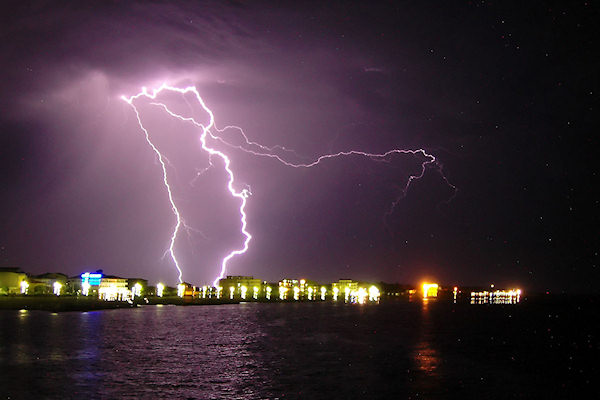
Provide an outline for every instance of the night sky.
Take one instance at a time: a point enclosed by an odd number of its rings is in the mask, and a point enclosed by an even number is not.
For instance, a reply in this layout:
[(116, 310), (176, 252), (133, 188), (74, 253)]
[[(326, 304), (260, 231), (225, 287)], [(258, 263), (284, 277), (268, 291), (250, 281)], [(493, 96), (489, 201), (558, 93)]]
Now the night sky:
[[(249, 230), (253, 237), (248, 253), (232, 260), (227, 274), (252, 275), (267, 280), (301, 277), (324, 282), (348, 277), (361, 280), (415, 283), (426, 277), (448, 284), (518, 286), (530, 291), (595, 291), (599, 277), (599, 198), (596, 193), (598, 132), (593, 129), (598, 95), (598, 65), (594, 29), (599, 17), (597, 2), (360, 2), (89, 2), (2, 2), (0, 29), (0, 183), (0, 267), (19, 267), (29, 273), (62, 272), (73, 275), (89, 270), (176, 284), (177, 273), (169, 258), (163, 258), (175, 220), (168, 202), (157, 157), (145, 141), (131, 107), (120, 98), (165, 83), (182, 86), (196, 85), (219, 126), (240, 125), (250, 140), (269, 146), (281, 145), (296, 151), (299, 160), (312, 160), (325, 153), (353, 150), (381, 153), (391, 149), (423, 149), (436, 156), (446, 178), (458, 189), (456, 194), (433, 167), (392, 207), (410, 175), (418, 172), (423, 159), (405, 154), (380, 163), (357, 155), (327, 161), (312, 169), (295, 169), (227, 147), (220, 148), (231, 157), (237, 188), (251, 187), (247, 208)], [(147, 106), (143, 116), (173, 165), (169, 168), (175, 199), (193, 230), (180, 236), (177, 245), (186, 281), (207, 285), (218, 274), (221, 257), (242, 244), (237, 201), (226, 193), (226, 179), (221, 162), (194, 179), (209, 163), (198, 143), (198, 131)]]

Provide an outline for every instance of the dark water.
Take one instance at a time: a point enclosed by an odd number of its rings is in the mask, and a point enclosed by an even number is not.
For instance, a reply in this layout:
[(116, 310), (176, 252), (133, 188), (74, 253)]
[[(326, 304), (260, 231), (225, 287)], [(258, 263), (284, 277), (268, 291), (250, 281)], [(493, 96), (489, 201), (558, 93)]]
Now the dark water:
[(361, 306), (324, 303), (254, 304), (186, 307), (148, 306), (137, 309), (63, 313), (0, 311), (0, 398), (68, 398), (265, 399), (466, 398), (572, 398), (584, 392), (598, 394), (598, 303), (589, 299), (572, 299), (548, 304), (523, 303), (516, 306), (480, 306), (433, 303), (402, 303)]

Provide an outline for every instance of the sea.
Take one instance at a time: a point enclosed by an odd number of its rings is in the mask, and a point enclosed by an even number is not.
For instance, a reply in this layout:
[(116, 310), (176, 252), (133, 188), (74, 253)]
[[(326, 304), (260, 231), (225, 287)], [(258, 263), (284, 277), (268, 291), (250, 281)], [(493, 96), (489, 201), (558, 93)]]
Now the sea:
[(403, 399), (541, 399), (600, 398), (599, 349), (600, 300), (596, 297), (564, 296), (559, 298), (526, 299), (517, 305), (476, 305), (434, 301), (388, 302), (377, 304), (338, 304), (327, 302), (263, 303), (199, 306), (155, 306), (87, 312), (0, 311), (0, 399)]

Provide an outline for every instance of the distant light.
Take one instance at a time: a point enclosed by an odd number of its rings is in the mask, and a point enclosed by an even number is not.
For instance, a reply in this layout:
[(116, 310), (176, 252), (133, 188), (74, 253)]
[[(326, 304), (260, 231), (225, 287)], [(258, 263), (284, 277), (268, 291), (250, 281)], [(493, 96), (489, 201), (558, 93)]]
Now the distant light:
[(269, 301), (271, 299), (271, 295), (272, 289), (270, 286), (267, 286), (266, 289), (266, 297)]
[(60, 282), (56, 281), (55, 281), (53, 285), (53, 291), (56, 296), (60, 296), (61, 291), (62, 287), (62, 285)]
[(325, 287), (321, 287), (321, 300), (325, 300), (326, 296), (326, 289)]
[(423, 293), (423, 298), (426, 299), (432, 297), (437, 297), (439, 285), (436, 283), (423, 283), (422, 287)]
[(89, 291), (91, 286), (89, 282), (88, 283), (87, 281), (82, 283), (82, 294), (83, 296), (87, 296), (89, 295)]
[(157, 297), (163, 297), (164, 288), (165, 288), (164, 284), (160, 283), (158, 283), (156, 287), (157, 291), (156, 292)]
[(247, 287), (245, 286), (241, 286), (241, 295), (242, 299), (246, 299)]
[(132, 289), (132, 298), (135, 298), (136, 296), (140, 297), (141, 295), (142, 289), (142, 285), (138, 282), (136, 282)]
[(471, 304), (516, 304), (520, 302), (521, 290), (519, 289), (512, 289), (510, 290), (503, 290), (476, 292), (471, 292)]
[(361, 287), (355, 292), (356, 302), (358, 302), (360, 304), (364, 304), (367, 297), (367, 291), (365, 288)]
[(230, 299), (233, 300), (234, 298), (234, 293), (235, 289), (232, 285), (230, 288)]
[(28, 293), (29, 283), (26, 281), (24, 280), (20, 282), (21, 292), (22, 294), (26, 294)]
[(182, 283), (179, 283), (177, 289), (178, 289), (177, 293), (178, 297), (179, 297), (183, 298), (185, 293), (186, 285)]
[(299, 294), (300, 290), (296, 285), (293, 289), (294, 293), (294, 300), (299, 300)]
[(259, 288), (255, 286), (253, 288), (253, 297), (255, 300), (259, 298), (258, 297)]
[(378, 288), (374, 285), (369, 288), (369, 301), (379, 301), (380, 296), (380, 292)]
[(339, 289), (338, 287), (334, 287), (333, 290), (333, 300), (336, 301), (337, 301), (339, 293)]

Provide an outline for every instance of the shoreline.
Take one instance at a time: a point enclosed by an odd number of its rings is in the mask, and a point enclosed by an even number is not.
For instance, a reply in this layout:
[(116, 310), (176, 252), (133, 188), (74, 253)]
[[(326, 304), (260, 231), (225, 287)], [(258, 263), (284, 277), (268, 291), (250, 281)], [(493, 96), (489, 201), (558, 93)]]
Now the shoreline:
[[(194, 306), (238, 304), (247, 302), (258, 303), (283, 303), (314, 302), (307, 300), (287, 300), (241, 299), (193, 298), (182, 298), (175, 296), (138, 298), (134, 302), (106, 301), (94, 298), (79, 296), (21, 296), (0, 296), (0, 310), (35, 310), (51, 312), (68, 312), (73, 311), (80, 312), (117, 309), (135, 308), (139, 306), (154, 305)], [(545, 295), (539, 294), (537, 295), (530, 295), (522, 299), (521, 303), (505, 305), (495, 304), (471, 304), (461, 299), (454, 306), (468, 305), (475, 307), (526, 307), (534, 305), (549, 305), (565, 303), (580, 304), (600, 304), (600, 294), (557, 294)], [(384, 298), (379, 301), (387, 304), (401, 302), (413, 303), (421, 301), (421, 299), (412, 299), (404, 298)], [(429, 301), (453, 305), (449, 299), (441, 298)], [(320, 303), (325, 301), (315, 301)]]
[(106, 301), (95, 298), (71, 296), (0, 296), (0, 310), (36, 310), (52, 312), (62, 312), (77, 311), (81, 312), (114, 309), (135, 308), (141, 305), (170, 305), (183, 306), (206, 305), (237, 304), (241, 301), (236, 300), (222, 299), (183, 299), (178, 297), (156, 298), (141, 299), (133, 302), (119, 301)]

